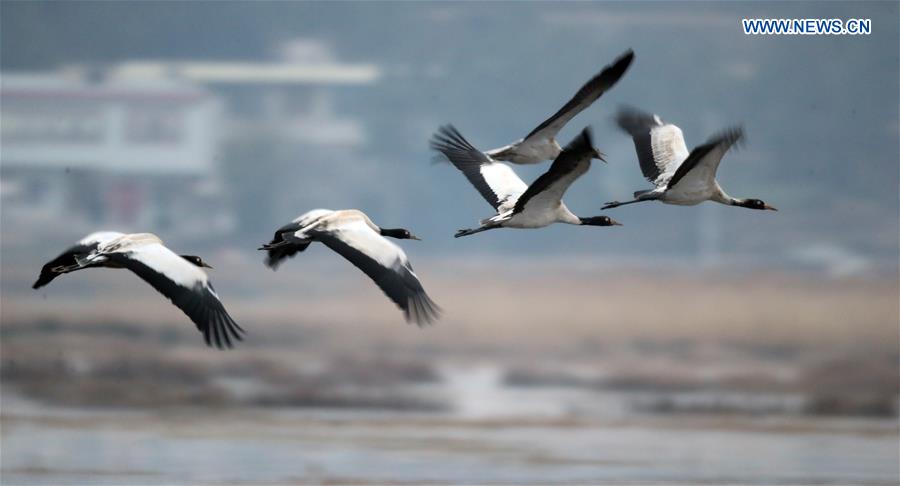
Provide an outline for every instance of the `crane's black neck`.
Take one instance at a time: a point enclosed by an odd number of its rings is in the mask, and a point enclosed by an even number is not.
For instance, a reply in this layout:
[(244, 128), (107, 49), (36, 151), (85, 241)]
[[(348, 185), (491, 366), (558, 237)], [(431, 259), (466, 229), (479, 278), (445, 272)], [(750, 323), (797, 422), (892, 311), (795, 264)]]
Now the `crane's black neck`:
[(611, 226), (616, 225), (616, 222), (607, 216), (596, 216), (592, 217), (579, 217), (580, 225), (605, 226)]
[(194, 265), (198, 267), (204, 267), (205, 262), (198, 256), (192, 255), (179, 255), (180, 257)]
[(750, 198), (743, 199), (735, 198), (730, 198), (730, 205), (738, 206), (751, 209), (762, 210), (776, 210), (767, 204), (763, 201), (758, 199)]
[(410, 234), (408, 230), (401, 228), (380, 228), (380, 233), (381, 235), (399, 239), (405, 239), (409, 238)]

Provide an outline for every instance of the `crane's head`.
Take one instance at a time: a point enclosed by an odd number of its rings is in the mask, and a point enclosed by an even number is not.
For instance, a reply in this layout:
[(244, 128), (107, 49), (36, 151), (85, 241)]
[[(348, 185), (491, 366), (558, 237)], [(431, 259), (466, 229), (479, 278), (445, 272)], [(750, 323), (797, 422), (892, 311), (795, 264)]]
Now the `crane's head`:
[(776, 207), (770, 206), (763, 201), (758, 199), (746, 199), (738, 201), (737, 205), (742, 207), (759, 210), (768, 210), (777, 211)]
[(179, 255), (184, 259), (198, 267), (205, 268), (209, 268), (211, 269), (214, 268), (198, 256), (192, 255)]
[(582, 225), (605, 226), (621, 226), (622, 224), (618, 222), (607, 216), (594, 216), (596, 217), (579, 218)]
[(386, 229), (382, 228), (380, 232), (382, 236), (387, 236), (398, 239), (403, 239), (422, 240), (413, 234), (408, 230), (401, 228), (390, 229)]

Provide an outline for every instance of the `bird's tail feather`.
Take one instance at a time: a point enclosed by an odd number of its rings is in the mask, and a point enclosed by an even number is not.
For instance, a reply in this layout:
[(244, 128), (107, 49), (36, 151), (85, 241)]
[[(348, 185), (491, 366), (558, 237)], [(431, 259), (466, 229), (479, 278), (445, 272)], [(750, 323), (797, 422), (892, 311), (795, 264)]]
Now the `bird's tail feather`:
[(267, 250), (267, 255), (264, 261), (265, 265), (274, 271), (287, 259), (295, 256), (297, 253), (302, 252), (309, 246), (310, 242), (293, 242), (284, 244), (265, 245), (259, 249), (263, 250)]

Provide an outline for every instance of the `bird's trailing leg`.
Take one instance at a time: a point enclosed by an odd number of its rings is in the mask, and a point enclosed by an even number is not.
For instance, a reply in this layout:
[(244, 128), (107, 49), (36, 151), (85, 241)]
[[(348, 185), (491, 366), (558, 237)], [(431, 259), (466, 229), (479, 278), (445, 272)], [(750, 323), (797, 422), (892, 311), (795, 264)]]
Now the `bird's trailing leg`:
[(51, 271), (55, 273), (68, 273), (82, 268), (82, 266), (77, 263), (73, 265), (63, 265), (57, 266), (52, 268)]
[(292, 243), (286, 240), (283, 240), (276, 243), (270, 243), (264, 244), (257, 250), (271, 250), (276, 249), (280, 247), (286, 246)]
[(98, 266), (108, 261), (106, 256), (94, 254), (84, 256), (74, 255), (76, 263), (71, 265), (62, 265), (51, 268), (52, 272), (61, 274), (73, 272), (82, 269), (94, 266)]
[(460, 229), (455, 233), (454, 237), (457, 238), (464, 236), (468, 236), (474, 234), (491, 229), (497, 228), (499, 226), (483, 226), (478, 228), (472, 229)]
[(631, 204), (651, 199), (634, 199), (634, 200), (623, 202), (615, 201), (611, 202), (607, 202), (601, 209), (604, 210), (617, 207), (619, 206)]

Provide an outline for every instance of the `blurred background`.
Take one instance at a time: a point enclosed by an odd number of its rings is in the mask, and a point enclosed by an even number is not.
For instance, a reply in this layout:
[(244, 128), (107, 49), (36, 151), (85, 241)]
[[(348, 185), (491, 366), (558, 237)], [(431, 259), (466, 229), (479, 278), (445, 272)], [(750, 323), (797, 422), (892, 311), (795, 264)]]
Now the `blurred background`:
[[(898, 183), (900, 52), (897, 2), (763, 3), (511, 3), (79, 2), (0, 3), (0, 225), (0, 331), (2, 335), (2, 483), (7, 484), (307, 483), (650, 484), (742, 483), (789, 484), (898, 484), (898, 462)], [(561, 131), (562, 144), (590, 124), (609, 165), (597, 164), (566, 193), (566, 204), (581, 216), (599, 215), (602, 204), (645, 187), (631, 142), (610, 120), (617, 106), (631, 104), (680, 125), (690, 148), (726, 126), (743, 124), (748, 143), (725, 158), (718, 178), (733, 196), (760, 198), (780, 209), (775, 213), (705, 204), (687, 208), (647, 203), (609, 211), (624, 227), (495, 231), (457, 240), (451, 234), (492, 214), (472, 186), (450, 165), (435, 162), (426, 142), (439, 125), (453, 122), (478, 148), (490, 149), (520, 138), (561, 106), (588, 79), (629, 47), (637, 58), (620, 83)], [(91, 271), (61, 278), (37, 292), (30, 288), (43, 263), (96, 229), (156, 233), (176, 252), (201, 255), (215, 267), (209, 274), (231, 315), (248, 331), (245, 341), (228, 353), (207, 348), (186, 316), (129, 272)], [(322, 246), (312, 248), (272, 273), (255, 248), (296, 215), (317, 207), (364, 209), (380, 226), (409, 228), (425, 240), (402, 242), (426, 288), (446, 312), (439, 324), (421, 329), (404, 324), (401, 314), (360, 271)], [(745, 36), (741, 18), (871, 18), (870, 36)], [(529, 183), (548, 165), (514, 168)]]

